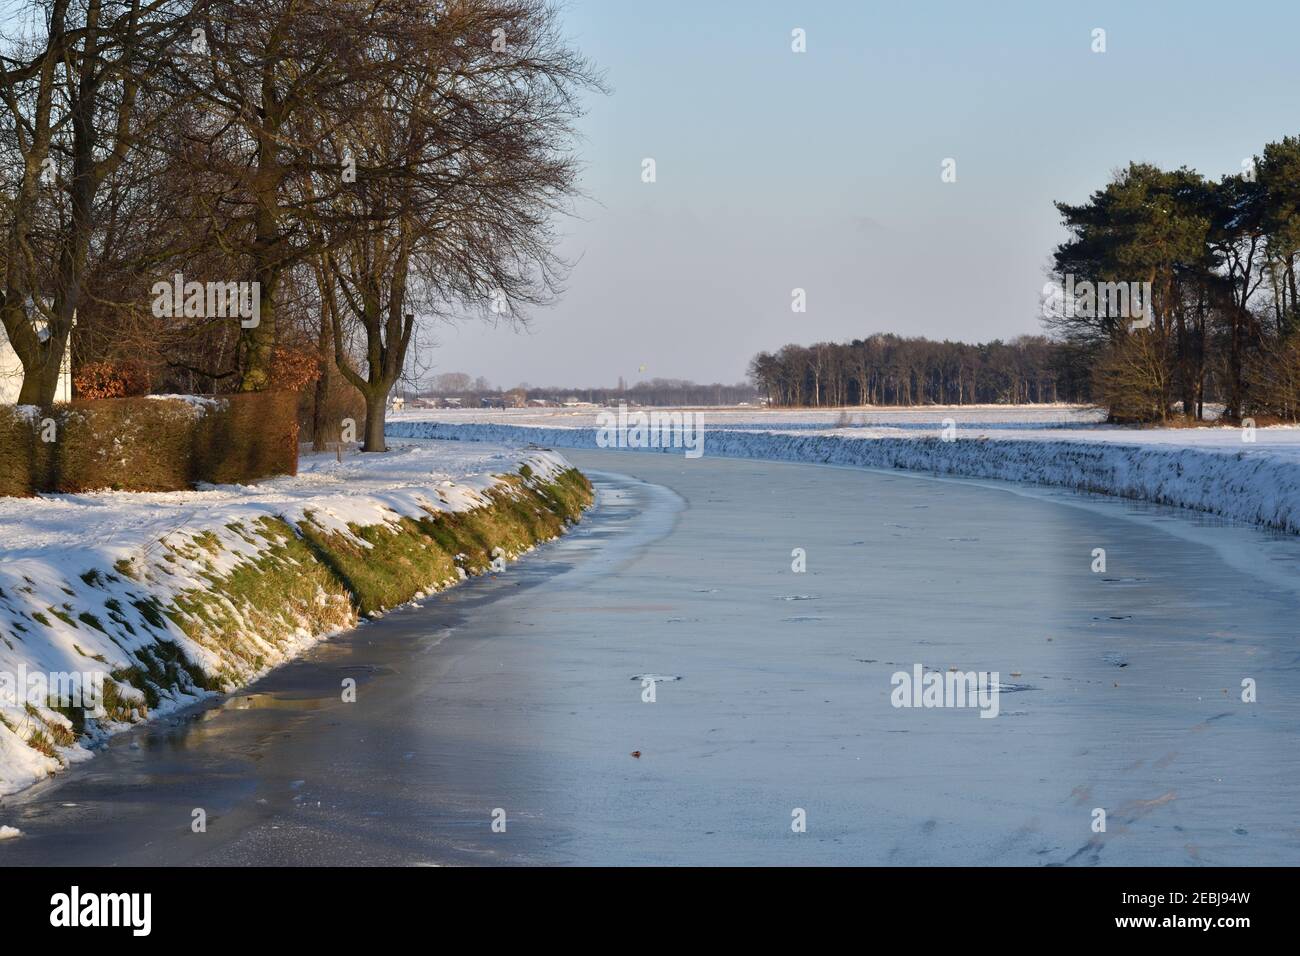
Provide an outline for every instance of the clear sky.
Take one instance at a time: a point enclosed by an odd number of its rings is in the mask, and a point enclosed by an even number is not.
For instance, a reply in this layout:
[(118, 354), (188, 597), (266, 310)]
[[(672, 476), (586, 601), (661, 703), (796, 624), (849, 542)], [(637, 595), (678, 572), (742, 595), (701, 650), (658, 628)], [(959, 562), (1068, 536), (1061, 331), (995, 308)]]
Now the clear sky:
[[(525, 333), (475, 322), (436, 330), (435, 371), (464, 371), (502, 385), (603, 385), (657, 376), (739, 382), (753, 353), (791, 342), (846, 340), (876, 331), (973, 341), (1039, 332), (1039, 297), (1052, 247), (1064, 237), (1052, 200), (1080, 201), (1131, 160), (1190, 166), (1215, 177), (1232, 172), (1270, 140), (1300, 133), (1300, 1), (1230, 3), (1189, 0), (1098, 2), (975, 0), (568, 0), (563, 17), (576, 46), (605, 70), (612, 94), (591, 99), (579, 151), (584, 163), (582, 219), (565, 222), (562, 252), (577, 263), (558, 304), (535, 312)], [(791, 289), (806, 289), (807, 313), (791, 312)], [(792, 29), (806, 30), (807, 53), (791, 52)], [(657, 182), (640, 181), (645, 157), (656, 160)], [(1094, 28), (1106, 30), (1106, 53), (1092, 52)], [(956, 182), (942, 182), (941, 163), (956, 159)]]

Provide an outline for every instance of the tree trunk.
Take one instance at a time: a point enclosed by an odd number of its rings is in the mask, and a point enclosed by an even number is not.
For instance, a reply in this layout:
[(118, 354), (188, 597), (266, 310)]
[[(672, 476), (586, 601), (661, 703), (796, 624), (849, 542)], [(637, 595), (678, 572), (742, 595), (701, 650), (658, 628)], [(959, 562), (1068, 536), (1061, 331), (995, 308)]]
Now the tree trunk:
[(365, 434), (362, 452), (386, 452), (384, 433), (387, 400), (387, 389), (377, 388), (365, 393), (366, 411)]
[(1234, 310), (1232, 322), (1229, 359), (1228, 363), (1229, 383), (1227, 405), (1224, 416), (1230, 421), (1240, 421), (1243, 404), (1242, 359), (1242, 318), (1238, 310)]
[(1289, 336), (1294, 330), (1295, 320), (1300, 314), (1300, 294), (1298, 294), (1295, 267), (1295, 255), (1288, 256), (1286, 272), (1286, 282), (1289, 286), (1290, 292), (1290, 311), (1284, 311), (1284, 318), (1282, 332), (1283, 336)]
[(20, 405), (29, 405), (47, 408), (53, 405), (56, 396), (66, 342), (65, 338), (57, 337), (49, 340), (39, 346), (36, 355), (31, 362), (23, 361), (24, 375), (17, 402)]
[(244, 366), (239, 390), (245, 392), (266, 390), (272, 386), (271, 374), (276, 333), (275, 303), (275, 286), (278, 281), (278, 275), (269, 270), (259, 268), (256, 275), (260, 284), (258, 324), (240, 329), (244, 347)]
[(331, 330), (328, 320), (322, 315), (318, 340), (318, 357), (320, 373), (315, 384), (313, 410), (312, 433), (312, 449), (318, 452), (326, 450), (326, 443), (331, 440), (331, 431), (327, 416), (333, 358)]

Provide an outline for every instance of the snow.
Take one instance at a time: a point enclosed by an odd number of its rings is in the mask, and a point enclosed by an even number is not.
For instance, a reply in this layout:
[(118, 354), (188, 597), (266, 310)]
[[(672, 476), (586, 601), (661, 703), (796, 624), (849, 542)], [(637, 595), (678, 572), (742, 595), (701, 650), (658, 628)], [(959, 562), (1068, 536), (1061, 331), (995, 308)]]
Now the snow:
[[(1300, 427), (1282, 426), (1250, 430), (1232, 427), (1134, 429), (1102, 424), (1097, 410), (1061, 405), (839, 410), (702, 409), (705, 455), (824, 463), (1005, 480), (1069, 488), (1185, 507), (1300, 534)], [(596, 448), (598, 409), (525, 409), (521, 410), (421, 411), (389, 424), (396, 436), (536, 444), (558, 448)]]
[[(45, 559), (55, 550), (76, 549), (66, 563), (87, 562), (74, 573), (93, 567), (105, 567), (170, 533), (221, 528), (230, 521), (248, 521), (264, 514), (298, 520), (307, 508), (332, 516), (337, 524), (348, 520), (363, 524), (419, 513), (421, 505), (458, 511), (483, 503), (482, 492), (496, 483), (493, 474), (516, 471), (523, 459), (501, 447), (441, 444), (433, 447), (399, 443), (385, 455), (347, 454), (340, 463), (334, 453), (303, 453), (298, 475), (272, 478), (253, 485), (206, 485), (191, 491), (144, 493), (100, 492), (27, 498), (0, 498), (0, 549), (7, 569), (12, 561), (30, 557)], [(567, 467), (559, 456), (537, 453), (532, 468), (547, 475)]]
[[(259, 517), (280, 517), (294, 525), (310, 512), (316, 525), (351, 536), (348, 525), (369, 526), (440, 511), (465, 511), (489, 502), (484, 492), (501, 482), (495, 475), (515, 473), (526, 463), (539, 480), (548, 480), (569, 467), (560, 455), (545, 451), (512, 451), (494, 446), (395, 442), (387, 455), (304, 454), (298, 475), (277, 477), (254, 485), (207, 486), (193, 491), (158, 493), (109, 492), (0, 499), (0, 675), (107, 672), (139, 664), (135, 653), (152, 645), (157, 637), (141, 627), (131, 636), (110, 636), (81, 615), (104, 623), (146, 592), (166, 605), (184, 590), (208, 588), (204, 573), (228, 574), (242, 563), (256, 560), (267, 543), (256, 530)], [(81, 744), (56, 748), (57, 758), (44, 755), (24, 742), (42, 727), (18, 700), (0, 699), (0, 796), (15, 791), (90, 753)], [(215, 653), (189, 640), (172, 621), (163, 619), (165, 634), (211, 674), (230, 666)], [(284, 644), (265, 643), (265, 672), (321, 639), (306, 629)], [(169, 694), (149, 712), (153, 717), (192, 702), (200, 691)], [(185, 560), (163, 543), (191, 549), (200, 533), (206, 541), (198, 560)], [(39, 716), (47, 723), (68, 724), (63, 716), (42, 706)], [(123, 696), (144, 702), (139, 692), (122, 684)]]
[(223, 409), (228, 403), (222, 399), (206, 396), (175, 394), (146, 395), (146, 399), (179, 402), (190, 406), (195, 414), (203, 414), (211, 410)]

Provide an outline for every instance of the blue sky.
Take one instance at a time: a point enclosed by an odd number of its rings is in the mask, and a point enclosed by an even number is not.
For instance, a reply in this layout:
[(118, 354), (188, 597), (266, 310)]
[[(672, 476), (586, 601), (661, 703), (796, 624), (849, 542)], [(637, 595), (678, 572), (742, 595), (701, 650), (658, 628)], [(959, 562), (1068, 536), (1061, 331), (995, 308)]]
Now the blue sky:
[[(465, 371), (502, 384), (602, 384), (653, 376), (736, 381), (754, 352), (794, 341), (845, 340), (878, 330), (976, 341), (1040, 331), (1038, 296), (1053, 245), (1064, 238), (1052, 200), (1080, 201), (1131, 160), (1190, 166), (1215, 177), (1234, 171), (1267, 141), (1300, 132), (1299, 3), (1280, 0), (1236, 6), (1194, 0), (1107, 2), (797, 2), (568, 0), (563, 19), (575, 46), (605, 70), (612, 94), (591, 99), (579, 151), (585, 165), (581, 219), (564, 222), (563, 253), (577, 262), (559, 303), (533, 313), (526, 333), (470, 322), (437, 330), (436, 371)], [(789, 296), (796, 286), (807, 290), (808, 312), (792, 313)], [(942, 183), (939, 164), (949, 156), (957, 161), (957, 182)], [(642, 158), (656, 159), (657, 183), (640, 182)], [(791, 53), (791, 29), (807, 31), (807, 53)], [(1106, 29), (1106, 53), (1091, 52), (1093, 28)]]

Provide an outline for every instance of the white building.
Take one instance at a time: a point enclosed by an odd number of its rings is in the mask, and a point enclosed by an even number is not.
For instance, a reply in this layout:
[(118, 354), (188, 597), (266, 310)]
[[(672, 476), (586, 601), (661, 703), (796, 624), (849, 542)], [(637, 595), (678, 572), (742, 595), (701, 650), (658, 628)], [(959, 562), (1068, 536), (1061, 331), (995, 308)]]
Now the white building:
[[(0, 404), (13, 404), (17, 402), (23, 379), (23, 372), (21, 363), (9, 342), (4, 329), (0, 325)], [(66, 402), (71, 400), (70, 341), (69, 348), (65, 350), (58, 384), (55, 395), (55, 402)]]

